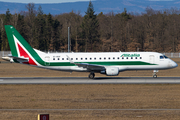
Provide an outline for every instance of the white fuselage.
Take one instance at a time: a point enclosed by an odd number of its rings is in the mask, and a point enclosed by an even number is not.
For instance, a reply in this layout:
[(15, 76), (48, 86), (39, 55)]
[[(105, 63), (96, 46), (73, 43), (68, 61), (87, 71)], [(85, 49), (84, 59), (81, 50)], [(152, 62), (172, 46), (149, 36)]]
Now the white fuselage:
[[(78, 65), (70, 64), (70, 62), (79, 63), (84, 63), (96, 65), (100, 66), (104, 66), (105, 68), (112, 67), (118, 67), (119, 69), (119, 71), (132, 70), (155, 70), (168, 69), (172, 68), (177, 67), (177, 64), (175, 62), (168, 58), (161, 58), (159, 57), (164, 55), (163, 54), (155, 52), (98, 52), (94, 53), (55, 53), (39, 54), (42, 60), (46, 62), (46, 65), (44, 66), (38, 66), (40, 67), (44, 67), (48, 69), (60, 70), (65, 71), (81, 71), (88, 72), (90, 71), (86, 68), (77, 66)], [(100, 72), (95, 70), (94, 72)], [(71, 59), (70, 61), (68, 58), (68, 57)]]

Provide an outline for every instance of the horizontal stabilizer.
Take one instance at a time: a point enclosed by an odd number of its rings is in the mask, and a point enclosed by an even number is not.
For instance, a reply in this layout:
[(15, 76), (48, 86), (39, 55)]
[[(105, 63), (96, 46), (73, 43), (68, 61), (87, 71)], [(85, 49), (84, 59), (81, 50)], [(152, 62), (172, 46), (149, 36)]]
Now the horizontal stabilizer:
[(4, 60), (9, 61), (12, 59), (9, 57), (5, 56), (1, 58)]
[(22, 62), (28, 62), (29, 60), (29, 58), (19, 57), (12, 56), (8, 55), (9, 56), (2, 57), (2, 59), (10, 62), (14, 62), (14, 60), (15, 60), (21, 63)]
[(11, 58), (10, 61), (10, 62), (14, 62), (14, 60), (15, 60), (21, 63), (24, 62), (28, 62), (29, 60), (29, 58), (20, 57), (12, 56), (8, 56)]
[(29, 58), (20, 57), (16, 57), (12, 56), (10, 57), (19, 61), (20, 60), (24, 60), (28, 62), (29, 60)]

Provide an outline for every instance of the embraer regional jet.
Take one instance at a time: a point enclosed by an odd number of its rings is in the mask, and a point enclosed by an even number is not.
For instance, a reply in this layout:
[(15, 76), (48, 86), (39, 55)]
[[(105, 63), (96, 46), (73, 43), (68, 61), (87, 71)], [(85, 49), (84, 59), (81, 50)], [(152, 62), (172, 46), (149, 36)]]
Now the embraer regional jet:
[(117, 76), (120, 72), (128, 70), (153, 70), (153, 77), (157, 78), (157, 74), (158, 70), (168, 69), (177, 67), (178, 65), (173, 61), (164, 55), (160, 53), (154, 52), (107, 52), (75, 53), (45, 53), (31, 47), (27, 42), (12, 25), (5, 25), (6, 35), (7, 33), (8, 40), (12, 54), (9, 57), (11, 62), (14, 62), (43, 68), (62, 71), (66, 71), (73, 72), (71, 71), (85, 72), (89, 72), (89, 78), (93, 79), (95, 77), (95, 73), (99, 73), (104, 74), (108, 76)]

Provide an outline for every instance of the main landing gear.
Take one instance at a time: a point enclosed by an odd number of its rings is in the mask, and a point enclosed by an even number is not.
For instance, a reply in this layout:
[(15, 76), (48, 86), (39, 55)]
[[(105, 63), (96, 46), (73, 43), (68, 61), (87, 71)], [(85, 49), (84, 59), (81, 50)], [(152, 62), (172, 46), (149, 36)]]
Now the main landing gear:
[(95, 74), (91, 72), (89, 75), (90, 80), (91, 79), (94, 79), (95, 75)]
[(157, 74), (158, 70), (153, 70), (153, 78), (157, 78)]

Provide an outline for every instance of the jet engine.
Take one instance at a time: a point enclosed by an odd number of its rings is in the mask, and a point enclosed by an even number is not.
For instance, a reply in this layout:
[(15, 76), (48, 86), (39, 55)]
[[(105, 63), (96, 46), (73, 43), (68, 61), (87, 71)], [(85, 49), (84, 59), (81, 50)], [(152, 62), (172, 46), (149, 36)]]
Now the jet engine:
[(106, 70), (106, 75), (109, 76), (117, 76), (119, 73), (119, 68), (117, 67), (107, 67)]

